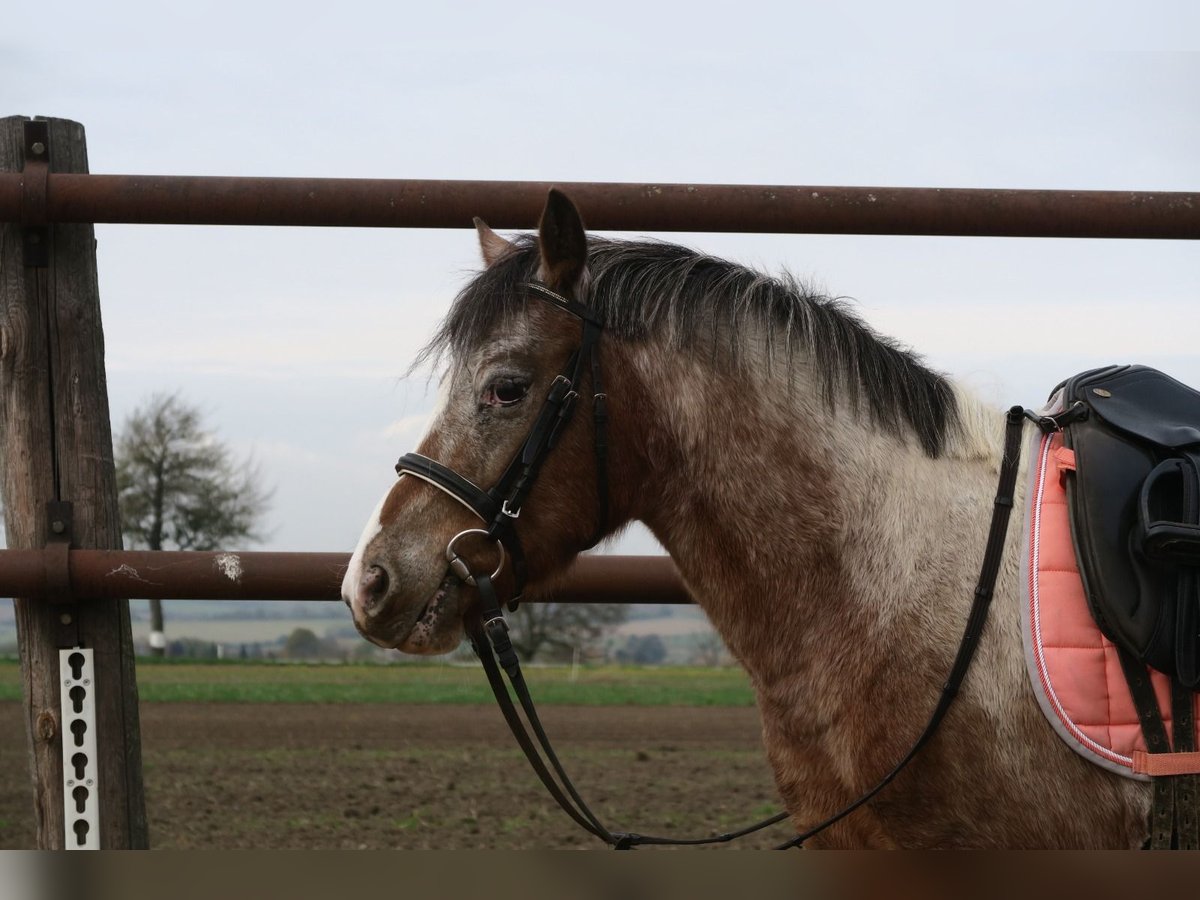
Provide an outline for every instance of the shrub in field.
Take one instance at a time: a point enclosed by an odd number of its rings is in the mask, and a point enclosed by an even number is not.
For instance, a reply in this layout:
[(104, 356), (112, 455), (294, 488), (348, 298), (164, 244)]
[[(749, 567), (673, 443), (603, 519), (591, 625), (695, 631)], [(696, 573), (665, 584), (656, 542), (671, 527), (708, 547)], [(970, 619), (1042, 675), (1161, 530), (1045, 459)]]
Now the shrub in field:
[(666, 659), (667, 650), (662, 638), (655, 634), (647, 635), (630, 635), (624, 646), (615, 653), (617, 661), (647, 665), (653, 665), (661, 663)]
[(310, 629), (303, 627), (296, 627), (286, 639), (284, 646), (284, 657), (291, 659), (320, 659), (343, 658), (344, 654), (335, 641), (319, 637)]

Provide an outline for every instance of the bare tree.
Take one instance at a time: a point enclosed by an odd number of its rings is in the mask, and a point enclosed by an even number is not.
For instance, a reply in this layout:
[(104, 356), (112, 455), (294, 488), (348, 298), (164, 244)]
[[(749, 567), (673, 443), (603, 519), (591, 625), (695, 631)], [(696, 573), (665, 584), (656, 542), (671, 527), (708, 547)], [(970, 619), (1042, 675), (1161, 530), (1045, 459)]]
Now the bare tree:
[[(251, 461), (236, 462), (230, 450), (207, 429), (199, 410), (174, 395), (155, 394), (129, 416), (116, 443), (115, 450), (122, 532), (128, 546), (147, 549), (214, 550), (231, 541), (250, 542), (260, 540), (259, 520), (269, 501), (271, 492), (263, 487), (261, 474)], [(165, 645), (161, 600), (151, 600), (151, 653), (163, 656)]]
[(549, 652), (568, 659), (575, 648), (583, 650), (596, 641), (609, 629), (623, 622), (628, 614), (628, 604), (568, 604), (548, 602), (523, 604), (509, 617), (512, 624), (512, 644), (525, 660), (531, 660), (539, 653)]

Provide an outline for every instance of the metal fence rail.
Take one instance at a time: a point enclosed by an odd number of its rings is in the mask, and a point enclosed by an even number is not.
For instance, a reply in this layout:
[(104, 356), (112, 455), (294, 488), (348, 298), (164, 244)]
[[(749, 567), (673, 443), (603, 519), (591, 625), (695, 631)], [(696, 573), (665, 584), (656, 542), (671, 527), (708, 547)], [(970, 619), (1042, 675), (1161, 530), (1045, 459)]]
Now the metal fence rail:
[(0, 173), (0, 220), (38, 226), (54, 223), (110, 223), (451, 228), (469, 227), (474, 215), (499, 228), (529, 228), (537, 221), (547, 190), (556, 185), (578, 202), (590, 229), (666, 232), (721, 232), (1200, 239), (1200, 193), (1169, 192), (1032, 190), (755, 185), (669, 184), (112, 175), (44, 172), (30, 166), (24, 172)]
[[(60, 602), (116, 598), (169, 599), (341, 600), (340, 586), (350, 558), (346, 553), (129, 551), (49, 548), (45, 549), (0, 551), (0, 596), (37, 596)], [(661, 556), (581, 556), (551, 592), (527, 597), (530, 602), (680, 604), (692, 603), (670, 558)]]

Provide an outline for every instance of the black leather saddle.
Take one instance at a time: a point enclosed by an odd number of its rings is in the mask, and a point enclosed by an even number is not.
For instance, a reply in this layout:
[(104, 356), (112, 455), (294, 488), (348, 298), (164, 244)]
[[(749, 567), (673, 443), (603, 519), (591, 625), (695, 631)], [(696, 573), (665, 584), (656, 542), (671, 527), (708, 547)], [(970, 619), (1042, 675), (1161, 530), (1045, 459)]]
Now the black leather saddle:
[(1192, 690), (1200, 689), (1200, 393), (1152, 368), (1128, 365), (1089, 370), (1061, 384), (1065, 445), (1075, 452), (1076, 471), (1067, 478), (1067, 494), (1075, 551), (1091, 611), (1104, 634), (1143, 663), (1171, 675)]

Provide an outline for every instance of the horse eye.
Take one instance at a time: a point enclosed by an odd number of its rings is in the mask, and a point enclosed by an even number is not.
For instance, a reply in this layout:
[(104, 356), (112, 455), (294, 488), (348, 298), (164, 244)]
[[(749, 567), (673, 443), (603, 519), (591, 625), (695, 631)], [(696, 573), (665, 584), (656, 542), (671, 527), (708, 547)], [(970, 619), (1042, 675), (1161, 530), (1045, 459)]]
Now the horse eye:
[(509, 377), (495, 379), (488, 387), (485, 398), (485, 404), (493, 406), (505, 406), (515, 404), (524, 398), (529, 390), (529, 383), (521, 379)]

